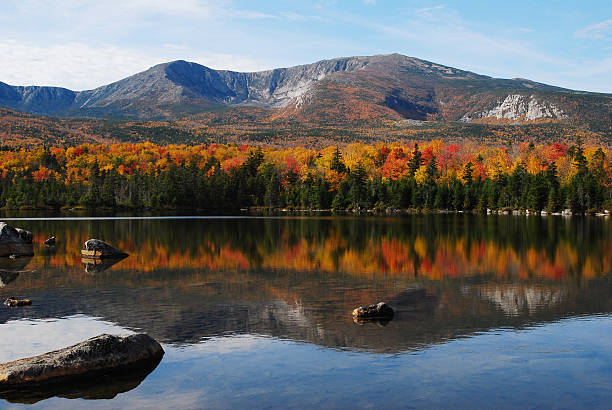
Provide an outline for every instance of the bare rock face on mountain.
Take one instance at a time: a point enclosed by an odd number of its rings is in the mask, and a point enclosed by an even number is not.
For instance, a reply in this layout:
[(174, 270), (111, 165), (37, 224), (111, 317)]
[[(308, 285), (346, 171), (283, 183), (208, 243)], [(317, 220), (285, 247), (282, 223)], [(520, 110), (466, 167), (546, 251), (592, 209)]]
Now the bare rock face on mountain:
[(33, 256), (33, 251), (32, 238), (33, 236), (31, 232), (20, 229), (16, 229), (12, 227), (4, 222), (0, 222), (0, 257), (17, 256)]
[(374, 118), (500, 123), (527, 123), (543, 120), (549, 121), (584, 120), (586, 112), (591, 123), (602, 129), (612, 129), (612, 95), (574, 91), (522, 79), (498, 79), (398, 54), (337, 58), (299, 66), (255, 72), (238, 72), (212, 69), (199, 64), (180, 60), (159, 65), (114, 83), (91, 90), (78, 92), (54, 87), (18, 87), (0, 83), (0, 105), (28, 112), (63, 116), (136, 118), (143, 119), (171, 119), (195, 113), (245, 106), (254, 106), (269, 110), (271, 116), (289, 116), (297, 120), (340, 123)]

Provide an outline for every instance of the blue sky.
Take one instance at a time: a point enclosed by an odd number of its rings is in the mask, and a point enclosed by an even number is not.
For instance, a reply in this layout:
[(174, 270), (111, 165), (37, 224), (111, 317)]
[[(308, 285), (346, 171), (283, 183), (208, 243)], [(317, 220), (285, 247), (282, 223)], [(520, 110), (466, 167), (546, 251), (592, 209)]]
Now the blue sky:
[(97, 87), (143, 70), (158, 63), (179, 59), (194, 61), (214, 68), (253, 71), (313, 62), (321, 59), (355, 55), (367, 55), (396, 52), (479, 73), (504, 78), (521, 77), (569, 88), (612, 93), (612, 1), (478, 1), (317, 0), (313, 1), (167, 0), (3, 0), (0, 17), (0, 81), (17, 85), (56, 85), (78, 90)]

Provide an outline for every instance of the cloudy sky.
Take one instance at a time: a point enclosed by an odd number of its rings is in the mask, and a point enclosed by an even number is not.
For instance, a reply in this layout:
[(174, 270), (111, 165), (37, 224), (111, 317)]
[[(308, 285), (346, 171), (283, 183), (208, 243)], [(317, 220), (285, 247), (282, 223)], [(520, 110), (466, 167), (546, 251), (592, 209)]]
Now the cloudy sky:
[(189, 0), (3, 0), (0, 15), (0, 81), (15, 85), (55, 85), (78, 90), (94, 88), (146, 69), (158, 63), (179, 59), (198, 62), (213, 68), (252, 71), (308, 63), (327, 58), (396, 52), (491, 76), (507, 78), (521, 77), (569, 88), (612, 93), (612, 2), (608, 0), (595, 1), (519, 0), (504, 2), (453, 0), (438, 3), (429, 1), (359, 0), (271, 1)]

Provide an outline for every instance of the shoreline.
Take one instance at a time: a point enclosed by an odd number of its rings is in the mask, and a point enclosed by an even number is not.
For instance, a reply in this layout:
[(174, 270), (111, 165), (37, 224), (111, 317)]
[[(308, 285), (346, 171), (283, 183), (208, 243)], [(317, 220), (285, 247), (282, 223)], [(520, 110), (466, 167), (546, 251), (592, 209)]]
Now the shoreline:
[(568, 208), (560, 212), (536, 211), (531, 211), (527, 209), (511, 209), (495, 210), (489, 209), (485, 212), (477, 210), (458, 210), (399, 208), (343, 209), (321, 209), (266, 207), (252, 207), (229, 210), (189, 208), (91, 208), (79, 206), (80, 207), (44, 208), (27, 207), (17, 208), (0, 208), (0, 214), (11, 214), (48, 212), (66, 216), (71, 215), (88, 214), (83, 217), (91, 216), (92, 213), (103, 216), (117, 216), (121, 214), (150, 214), (146, 217), (193, 216), (277, 216), (281, 215), (292, 216), (315, 216), (319, 215), (332, 216), (397, 216), (420, 215), (455, 214), (489, 215), (524, 216), (587, 216), (606, 217), (610, 216), (610, 211), (582, 213), (572, 213)]

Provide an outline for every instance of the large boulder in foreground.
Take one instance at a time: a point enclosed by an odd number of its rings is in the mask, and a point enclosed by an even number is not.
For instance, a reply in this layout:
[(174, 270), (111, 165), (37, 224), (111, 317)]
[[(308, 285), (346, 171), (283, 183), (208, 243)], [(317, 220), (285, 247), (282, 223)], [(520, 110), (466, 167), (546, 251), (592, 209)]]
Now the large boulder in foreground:
[(107, 258), (111, 259), (112, 258), (116, 259), (123, 258), (129, 256), (128, 254), (123, 252), (116, 248), (103, 241), (96, 239), (90, 239), (86, 241), (82, 250), (82, 256), (85, 258), (98, 259)]
[(68, 383), (64, 382), (41, 384), (31, 384), (14, 388), (0, 388), (0, 398), (12, 403), (31, 404), (54, 397), (58, 397), (67, 399), (106, 400), (112, 399), (118, 395), (138, 387), (157, 366), (159, 362), (153, 362), (148, 366), (119, 372), (113, 372), (97, 374), (93, 377), (72, 378)]
[(63, 383), (69, 379), (81, 381), (88, 377), (94, 377), (111, 372), (125, 373), (140, 368), (150, 367), (152, 363), (156, 366), (165, 352), (159, 343), (146, 334), (122, 335), (118, 336), (114, 335), (103, 334), (73, 346), (36, 356), (15, 361), (0, 365), (0, 395), (8, 391), (13, 391), (22, 387), (29, 388), (49, 384)]
[(35, 253), (33, 251), (32, 238), (33, 236), (31, 232), (20, 229), (16, 229), (12, 227), (4, 222), (0, 222), (0, 257), (17, 256), (31, 256)]
[(363, 307), (359, 307), (353, 310), (352, 314), (354, 318), (365, 319), (384, 319), (389, 320), (393, 318), (394, 314), (393, 309), (383, 302), (379, 302), (378, 304), (371, 305)]

